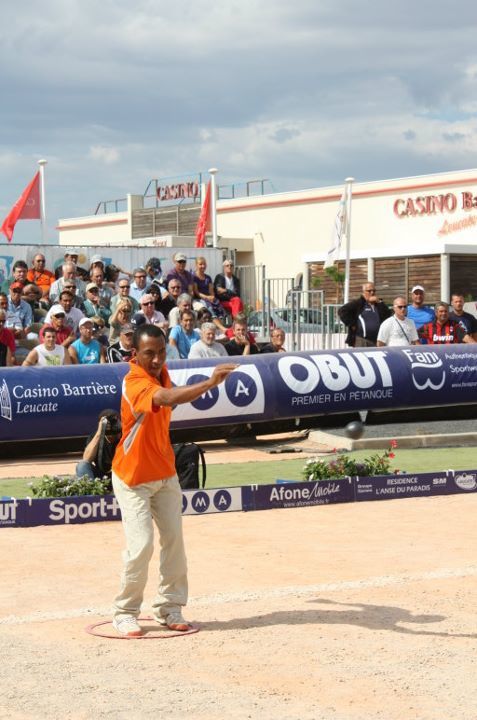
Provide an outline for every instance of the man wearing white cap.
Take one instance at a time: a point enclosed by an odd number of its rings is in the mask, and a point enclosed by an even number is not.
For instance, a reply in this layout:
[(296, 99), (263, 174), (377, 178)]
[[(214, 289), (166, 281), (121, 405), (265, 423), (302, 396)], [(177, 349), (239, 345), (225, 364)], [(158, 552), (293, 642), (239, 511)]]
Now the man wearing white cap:
[(408, 319), (413, 321), (418, 331), (424, 324), (425, 324), (433, 321), (435, 316), (433, 308), (424, 304), (424, 299), (425, 291), (423, 286), (418, 284), (413, 287), (411, 291), (411, 302), (408, 306), (407, 311), (407, 315)]
[(87, 364), (106, 363), (105, 349), (97, 340), (92, 338), (93, 332), (93, 323), (90, 318), (84, 317), (79, 321), (79, 329), (80, 337), (70, 346), (69, 351), (72, 364)]
[(173, 257), (174, 267), (168, 274), (166, 278), (167, 284), (172, 279), (180, 281), (182, 293), (186, 293), (193, 296), (193, 277), (191, 273), (184, 268), (186, 268), (187, 258), (185, 254), (181, 252), (177, 252)]

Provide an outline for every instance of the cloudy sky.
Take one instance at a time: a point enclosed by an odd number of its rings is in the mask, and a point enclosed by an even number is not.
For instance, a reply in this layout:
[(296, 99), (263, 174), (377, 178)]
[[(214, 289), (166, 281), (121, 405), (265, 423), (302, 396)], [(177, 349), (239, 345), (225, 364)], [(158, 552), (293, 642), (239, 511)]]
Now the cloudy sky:
[[(99, 201), (144, 192), (150, 179), (189, 175), (217, 165), (219, 183), (241, 182), (254, 178), (269, 178), (275, 191), (339, 184), (349, 174), (362, 181), (477, 167), (477, 3), (467, 0), (452, 4), (436, 0), (402, 0), (398, 3), (358, 0), (225, 0), (215, 4), (203, 1), (127, 0), (25, 0), (19, 5), (3, 2), (0, 17), (0, 222), (34, 174), (40, 157), (47, 158), (47, 204), (51, 241), (57, 242), (57, 218), (92, 214)], [(15, 235), (16, 242), (38, 242), (41, 233), (36, 221), (19, 222)]]

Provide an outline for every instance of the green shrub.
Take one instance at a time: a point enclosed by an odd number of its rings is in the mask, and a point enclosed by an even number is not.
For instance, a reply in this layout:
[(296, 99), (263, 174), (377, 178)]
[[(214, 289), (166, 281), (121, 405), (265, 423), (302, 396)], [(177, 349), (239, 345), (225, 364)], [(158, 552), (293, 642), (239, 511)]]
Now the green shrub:
[(393, 451), (397, 446), (397, 442), (392, 439), (389, 449), (381, 453), (376, 453), (367, 458), (359, 462), (349, 457), (343, 452), (338, 453), (335, 459), (331, 460), (325, 460), (318, 458), (311, 458), (306, 462), (301, 474), (305, 480), (311, 481), (328, 480), (334, 478), (343, 478), (349, 476), (359, 476), (363, 477), (394, 474), (400, 471), (391, 469), (391, 461), (395, 456)]
[(81, 477), (71, 476), (46, 476), (30, 484), (31, 490), (34, 497), (41, 498), (93, 495), (104, 495), (112, 492), (111, 480), (107, 477), (91, 479), (86, 476)]

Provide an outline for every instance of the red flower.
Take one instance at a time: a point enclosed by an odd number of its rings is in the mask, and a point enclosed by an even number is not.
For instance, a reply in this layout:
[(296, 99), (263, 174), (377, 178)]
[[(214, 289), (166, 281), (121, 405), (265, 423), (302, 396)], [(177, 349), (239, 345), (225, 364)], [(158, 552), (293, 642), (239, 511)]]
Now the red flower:
[(395, 456), (395, 454), (391, 452), (390, 452), (388, 456), (390, 458), (394, 458)]
[(390, 447), (393, 448), (397, 448), (398, 444), (396, 440), (394, 439), (390, 441)]

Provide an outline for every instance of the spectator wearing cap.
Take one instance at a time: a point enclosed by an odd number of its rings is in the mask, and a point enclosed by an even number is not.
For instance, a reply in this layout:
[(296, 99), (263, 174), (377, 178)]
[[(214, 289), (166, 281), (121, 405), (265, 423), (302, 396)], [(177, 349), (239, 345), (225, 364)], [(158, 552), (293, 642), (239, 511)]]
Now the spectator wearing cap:
[(44, 322), (47, 324), (51, 324), (51, 316), (53, 309), (63, 308), (65, 314), (65, 324), (69, 326), (75, 334), (78, 332), (79, 322), (84, 316), (84, 313), (73, 305), (74, 295), (68, 290), (63, 290), (60, 295), (58, 302), (53, 305), (48, 312)]
[(62, 276), (51, 285), (49, 296), (51, 304), (58, 302), (59, 296), (64, 287), (65, 281), (70, 280), (74, 281), (76, 286), (76, 295), (84, 299), (85, 295), (85, 285), (81, 279), (77, 276), (77, 267), (73, 262), (69, 261), (62, 264)]
[(111, 314), (110, 308), (102, 304), (100, 297), (100, 289), (93, 281), (86, 286), (86, 297), (84, 304), (85, 315), (88, 317), (98, 316), (102, 318), (106, 324), (107, 323)]
[(97, 340), (93, 338), (93, 322), (89, 317), (83, 317), (79, 323), (79, 329), (80, 337), (72, 343), (69, 349), (70, 358), (73, 364), (94, 364), (106, 362), (106, 358), (105, 349)]
[(243, 303), (240, 296), (240, 280), (234, 273), (234, 264), (230, 259), (226, 259), (223, 263), (223, 273), (216, 276), (214, 282), (214, 290), (216, 296), (225, 310), (231, 314), (234, 318), (243, 311)]
[(132, 311), (136, 313), (139, 309), (139, 302), (135, 298), (130, 295), (131, 283), (129, 279), (125, 278), (120, 278), (118, 285), (118, 292), (111, 297), (110, 308), (113, 314), (119, 302), (125, 299), (128, 299), (132, 306)]
[(112, 289), (108, 286), (104, 284), (104, 272), (99, 265), (95, 265), (91, 270), (91, 282), (95, 283), (99, 290), (99, 298), (101, 306), (105, 307), (110, 308), (110, 304), (113, 293)]
[(105, 265), (104, 261), (101, 255), (97, 254), (91, 257), (90, 262), (90, 276), (91, 274), (91, 270), (95, 267), (99, 266), (100, 267), (102, 271), (104, 271)]
[(36, 284), (41, 290), (43, 297), (48, 298), (51, 285), (52, 285), (55, 280), (54, 273), (47, 269), (45, 264), (46, 260), (45, 255), (38, 253), (33, 257), (32, 268), (29, 269), (26, 276), (28, 282)]
[(77, 272), (77, 276), (82, 279), (89, 279), (89, 273), (83, 268), (79, 267), (78, 263), (79, 257), (79, 251), (75, 249), (67, 249), (64, 254), (64, 258), (62, 263), (56, 267), (54, 272), (56, 280), (57, 279), (62, 276), (62, 265), (66, 262), (71, 262), (75, 265)]
[(62, 345), (67, 348), (76, 340), (76, 334), (66, 321), (66, 312), (62, 305), (58, 304), (53, 306), (48, 313), (49, 319), (40, 330), (39, 335), (40, 341), (43, 341), (44, 335), (44, 331), (46, 327), (53, 327), (56, 332), (56, 343)]
[(147, 285), (147, 275), (145, 270), (143, 267), (139, 267), (134, 270), (134, 281), (130, 285), (130, 296), (132, 297), (139, 303), (142, 296), (146, 291)]
[(13, 265), (12, 271), (12, 275), (3, 282), (1, 286), (1, 292), (8, 294), (11, 285), (15, 282), (20, 282), (24, 286), (27, 280), (28, 265), (22, 260), (17, 260)]
[(106, 353), (107, 363), (128, 362), (135, 356), (135, 350), (133, 346), (133, 339), (134, 329), (132, 325), (127, 323), (121, 327), (118, 340), (107, 348)]
[(38, 365), (43, 367), (52, 366), (69, 365), (71, 362), (68, 352), (63, 345), (58, 343), (57, 334), (56, 329), (52, 326), (46, 326), (42, 328), (42, 342), (32, 349), (21, 365), (27, 366)]
[(152, 294), (146, 293), (141, 297), (140, 304), (141, 309), (140, 312), (145, 316), (147, 324), (153, 324), (159, 327), (166, 333), (169, 325), (163, 314), (155, 309), (155, 299)]
[(10, 286), (10, 294), (8, 299), (8, 303), (6, 323), (7, 328), (11, 329), (17, 342), (26, 338), (30, 330), (31, 325), (33, 321), (33, 314), (30, 305), (22, 299), (22, 295), (24, 284), (18, 281), (14, 281)]
[(201, 339), (198, 331), (194, 329), (195, 317), (192, 310), (183, 310), (180, 315), (180, 324), (171, 329), (169, 337), (169, 344), (177, 349), (181, 359), (186, 359), (189, 355), (192, 345)]
[(413, 321), (418, 331), (425, 324), (433, 321), (435, 317), (434, 308), (424, 304), (425, 292), (424, 287), (418, 284), (412, 287), (411, 294), (411, 302), (407, 308), (407, 318)]
[(192, 296), (193, 294), (193, 274), (186, 270), (187, 257), (184, 253), (178, 252), (173, 257), (174, 268), (169, 272), (166, 278), (166, 281), (169, 285), (169, 281), (173, 279), (179, 281), (181, 285), (181, 292), (186, 293)]
[(452, 294), (451, 301), (452, 311), (449, 312), (449, 319), (453, 321), (458, 322), (462, 329), (477, 342), (477, 319), (470, 313), (464, 311), (465, 298), (463, 293), (457, 292)]
[(418, 332), (420, 338), (423, 339), (425, 344), (446, 344), (475, 343), (475, 341), (461, 326), (458, 322), (454, 321), (449, 318), (449, 306), (445, 301), (440, 301), (435, 306), (435, 319), (432, 321), (421, 326)]
[(209, 358), (222, 357), (227, 357), (227, 352), (224, 346), (220, 343), (216, 341), (216, 325), (212, 322), (204, 322), (200, 328), (200, 340), (192, 345), (189, 354), (189, 359)]
[(115, 310), (111, 315), (109, 321), (110, 326), (109, 337), (109, 342), (111, 343), (118, 340), (122, 327), (126, 324), (130, 323), (133, 312), (131, 299), (126, 297), (118, 303)]
[(14, 365), (15, 349), (15, 341), (13, 333), (5, 327), (6, 317), (7, 315), (5, 309), (1, 308), (0, 311), (0, 367), (10, 366)]
[(361, 347), (376, 346), (380, 324), (391, 315), (391, 312), (386, 304), (377, 296), (375, 282), (368, 281), (362, 285), (362, 293), (359, 298), (350, 301), (339, 308), (338, 313), (341, 320), (347, 326), (348, 330), (346, 342), (350, 347)]

